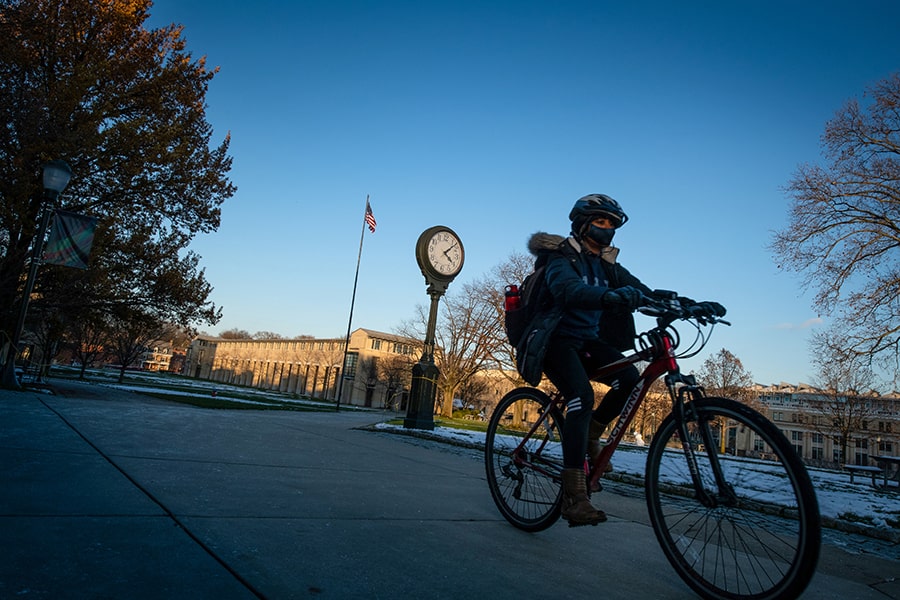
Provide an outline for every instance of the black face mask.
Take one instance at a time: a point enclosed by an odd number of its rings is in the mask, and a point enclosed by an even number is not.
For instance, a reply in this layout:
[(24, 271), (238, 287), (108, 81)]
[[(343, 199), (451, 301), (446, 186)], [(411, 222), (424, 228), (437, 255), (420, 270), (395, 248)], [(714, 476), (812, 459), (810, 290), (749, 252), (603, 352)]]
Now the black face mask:
[(594, 225), (590, 225), (583, 235), (589, 239), (603, 247), (610, 246), (615, 233), (615, 229), (609, 228), (601, 228)]

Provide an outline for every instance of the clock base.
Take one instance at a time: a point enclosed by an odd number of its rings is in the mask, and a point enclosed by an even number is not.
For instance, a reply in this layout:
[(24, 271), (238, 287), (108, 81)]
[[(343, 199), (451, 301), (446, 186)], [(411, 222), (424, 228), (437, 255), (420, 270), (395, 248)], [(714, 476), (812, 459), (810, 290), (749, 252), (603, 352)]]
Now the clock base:
[(413, 366), (410, 394), (407, 410), (407, 415), (404, 421), (404, 428), (434, 430), (434, 404), (436, 396), (436, 389), (435, 382), (439, 375), (439, 371), (433, 362), (422, 360)]

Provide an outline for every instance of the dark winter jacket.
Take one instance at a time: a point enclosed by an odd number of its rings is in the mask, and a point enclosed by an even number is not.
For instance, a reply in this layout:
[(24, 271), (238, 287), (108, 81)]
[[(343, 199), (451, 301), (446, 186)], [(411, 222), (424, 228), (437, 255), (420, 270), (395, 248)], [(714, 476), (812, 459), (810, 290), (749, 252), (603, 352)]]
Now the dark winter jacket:
[(530, 237), (528, 249), (536, 258), (536, 265), (546, 263), (545, 276), (547, 285), (557, 307), (563, 311), (553, 335), (572, 337), (585, 340), (600, 338), (621, 350), (632, 349), (634, 345), (635, 327), (632, 313), (626, 310), (619, 311), (603, 307), (602, 295), (610, 289), (626, 286), (636, 287), (646, 294), (651, 295), (651, 290), (625, 268), (616, 262), (619, 249), (612, 247), (605, 248), (601, 257), (585, 252), (575, 238), (539, 232)]

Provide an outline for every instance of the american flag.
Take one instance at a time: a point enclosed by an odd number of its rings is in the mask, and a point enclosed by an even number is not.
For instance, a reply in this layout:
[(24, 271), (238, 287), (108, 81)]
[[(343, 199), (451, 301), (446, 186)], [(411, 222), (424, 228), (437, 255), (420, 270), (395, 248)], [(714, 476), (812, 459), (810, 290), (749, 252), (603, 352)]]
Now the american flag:
[(367, 199), (365, 215), (365, 221), (369, 228), (370, 232), (374, 233), (376, 229), (376, 220), (373, 214), (370, 204)]

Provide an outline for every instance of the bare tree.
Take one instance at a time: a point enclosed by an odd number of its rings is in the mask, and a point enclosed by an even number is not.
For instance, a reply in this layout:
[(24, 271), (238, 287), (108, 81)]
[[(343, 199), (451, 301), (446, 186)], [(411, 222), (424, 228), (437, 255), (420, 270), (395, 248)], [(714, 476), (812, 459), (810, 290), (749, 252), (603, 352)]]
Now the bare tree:
[(365, 387), (364, 407), (372, 407), (374, 392), (378, 382), (379, 364), (379, 357), (368, 358), (360, 359), (357, 369), (357, 378), (363, 380)]
[[(435, 332), (435, 361), (440, 373), (437, 384), (438, 396), (435, 401), (440, 415), (452, 417), (453, 400), (458, 389), (477, 373), (491, 363), (490, 356), (500, 337), (499, 330), (503, 328), (495, 305), (484, 300), (485, 282), (465, 283), (461, 289), (443, 296)], [(429, 311), (424, 305), (417, 305), (417, 318), (403, 323), (398, 329), (397, 334), (413, 339), (424, 339)]]
[[(740, 360), (730, 352), (723, 348), (717, 353), (707, 358), (702, 365), (697, 377), (698, 381), (705, 389), (709, 395), (731, 398), (752, 406), (758, 410), (764, 409), (756, 400), (756, 396), (752, 389), (753, 381), (751, 374), (745, 370)], [(725, 452), (728, 445), (728, 439), (729, 423), (727, 419), (719, 419), (714, 425), (720, 426), (720, 437), (721, 451)]]
[(253, 334), (252, 338), (258, 340), (276, 340), (287, 339), (280, 334), (274, 332), (268, 331), (259, 331)]
[(458, 388), (457, 395), (462, 402), (464, 409), (473, 408), (480, 411), (486, 411), (490, 404), (485, 398), (485, 396), (489, 389), (489, 385), (485, 378), (481, 377), (471, 377)]
[(652, 438), (661, 422), (671, 410), (672, 406), (668, 391), (662, 379), (658, 379), (653, 382), (640, 406), (632, 424), (632, 429), (641, 435), (644, 440), (648, 440)]
[(173, 325), (168, 332), (166, 340), (172, 344), (174, 348), (187, 348), (190, 344), (193, 338), (193, 332), (177, 325)]
[(474, 282), (463, 286), (459, 292), (445, 297), (441, 319), (443, 324), (436, 333), (436, 354), (440, 370), (438, 386), (443, 398), (441, 415), (452, 416), (454, 393), (478, 372), (490, 364), (490, 358), (496, 349), (502, 328), (495, 305), (484, 302), (483, 294), (484, 282)]
[(241, 329), (234, 328), (221, 332), (218, 337), (225, 339), (252, 339), (253, 336), (247, 331)]
[(106, 348), (108, 340), (108, 325), (103, 315), (96, 312), (89, 312), (76, 319), (68, 321), (67, 336), (71, 349), (72, 355), (80, 365), (79, 379), (85, 379), (86, 369), (93, 367), (100, 358), (106, 354)]
[(400, 409), (397, 399), (410, 387), (412, 371), (414, 360), (410, 355), (398, 354), (391, 354), (378, 362), (378, 378), (385, 383), (386, 393), (385, 406), (395, 409)]
[(698, 381), (705, 389), (709, 395), (726, 397), (735, 399), (759, 409), (755, 394), (751, 389), (754, 383), (751, 373), (745, 370), (741, 361), (729, 351), (723, 348), (715, 354), (708, 357), (703, 363), (697, 376)]
[(49, 369), (52, 362), (58, 355), (62, 347), (65, 331), (65, 323), (62, 316), (57, 312), (46, 310), (41, 310), (38, 315), (37, 326), (32, 328), (32, 335), (36, 342), (37, 356), (31, 356), (32, 367), (36, 367), (37, 378), (40, 380), (49, 373)]
[(119, 363), (119, 383), (123, 381), (127, 368), (135, 364), (137, 359), (141, 357), (150, 343), (161, 338), (166, 330), (166, 326), (152, 316), (138, 310), (128, 310), (118, 309), (111, 322), (109, 340), (111, 353)]
[(819, 366), (815, 384), (822, 389), (821, 393), (808, 398), (802, 414), (815, 430), (833, 440), (840, 449), (839, 462), (846, 462), (850, 460), (848, 449), (855, 434), (866, 430), (869, 421), (874, 415), (872, 387), (875, 381), (875, 377), (866, 359), (853, 352), (844, 349), (830, 338), (828, 332), (815, 332), (810, 346), (813, 352), (813, 360)]
[(866, 105), (851, 99), (826, 125), (822, 143), (826, 166), (803, 165), (797, 171), (786, 188), (793, 199), (788, 227), (775, 235), (772, 248), (782, 267), (805, 274), (804, 284), (816, 290), (814, 305), (825, 314), (835, 314), (840, 328), (846, 332), (846, 351), (872, 357), (877, 356), (892, 360), (895, 367), (900, 361), (900, 109), (900, 73), (896, 73), (871, 87), (865, 94)]

